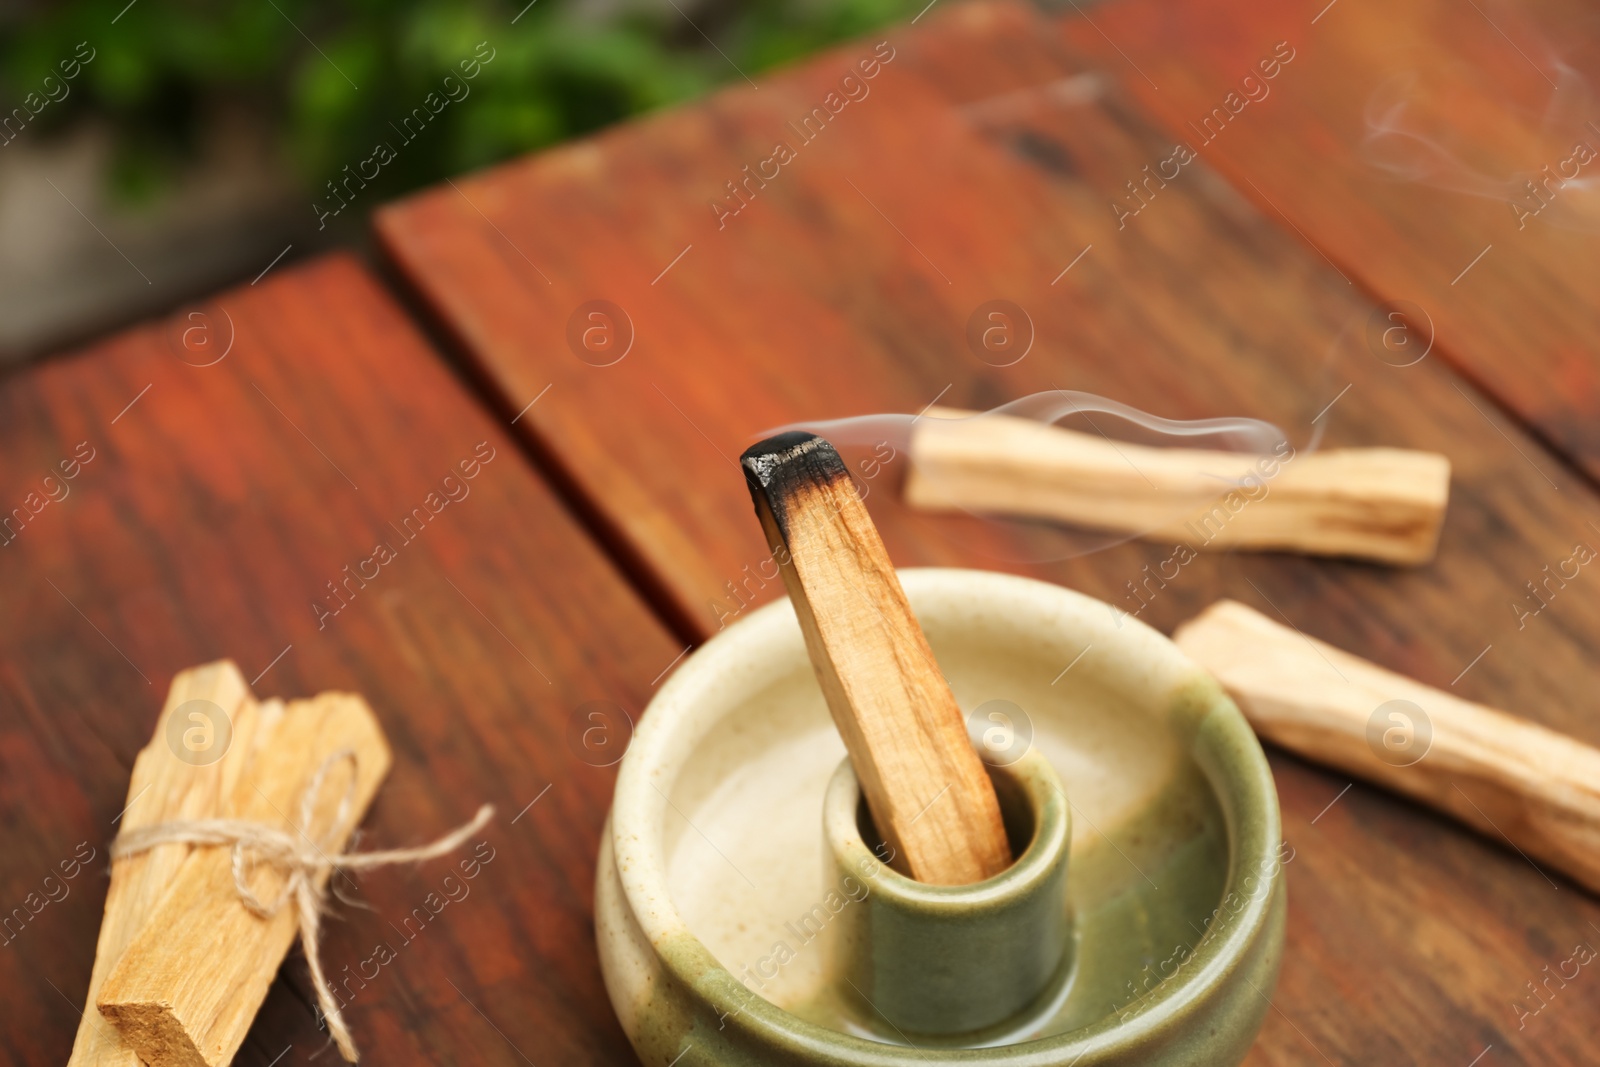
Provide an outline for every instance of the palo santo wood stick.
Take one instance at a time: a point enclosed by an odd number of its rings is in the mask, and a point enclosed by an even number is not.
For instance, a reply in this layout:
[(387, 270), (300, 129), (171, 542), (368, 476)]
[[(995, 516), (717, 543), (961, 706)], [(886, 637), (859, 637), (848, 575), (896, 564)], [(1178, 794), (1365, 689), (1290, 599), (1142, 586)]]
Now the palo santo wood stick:
[[(152, 740), (139, 753), (133, 767), (126, 806), (118, 822), (129, 830), (177, 819), (204, 818), (220, 814), (223, 796), (231, 790), (252, 746), (260, 711), (236, 665), (225, 660), (185, 670), (174, 678)], [(191, 848), (187, 844), (173, 843), (113, 862), (85, 1011), (76, 1036), (68, 1067), (143, 1067), (136, 1053), (94, 1009), (96, 997), (109, 973), (166, 892)], [(228, 747), (218, 759), (207, 760), (207, 747), (224, 744)], [(207, 745), (184, 747), (192, 732)]]
[(877, 829), (895, 852), (896, 866), (926, 883), (957, 885), (981, 881), (1005, 869), (1012, 861), (994, 788), (965, 731), (963, 716), (910, 609), (885, 549), (840, 457), (828, 441), (797, 431), (776, 436), (747, 449), (741, 460), (755, 506), (801, 623), (814, 669), (848, 750)]
[[(240, 1046), (278, 968), (298, 930), (300, 918), (291, 900), (268, 919), (247, 909), (234, 882), (231, 848), (211, 847), (194, 850), (173, 877), (169, 891), (102, 986), (97, 1007), (152, 1067), (217, 1067), (230, 1061)], [(328, 692), (311, 700), (291, 702), (268, 739), (255, 746), (249, 768), (236, 784), (227, 808), (228, 816), (301, 836), (330, 856), (337, 855), (360, 820), (390, 766), (390, 752), (370, 708), (357, 696)], [(272, 864), (262, 864), (246, 876), (251, 891), (268, 907), (285, 891), (285, 874)], [(326, 764), (330, 770), (305, 819), (301, 801), (309, 783)], [(325, 883), (327, 868), (312, 876)]]
[(1018, 417), (933, 408), (913, 425), (905, 497), (910, 505), (931, 510), (967, 510), (1046, 519), (1136, 535), (1146, 540), (1181, 541), (1193, 548), (1279, 549), (1316, 555), (1349, 556), (1400, 564), (1426, 563), (1435, 551), (1448, 499), (1450, 466), (1446, 457), (1432, 453), (1384, 448), (1256, 455), (1210, 450), (1150, 447), (1118, 442)]
[(1293, 631), (1234, 601), (1222, 600), (1177, 629), (1174, 640), (1185, 653), (1216, 676), (1264, 738), (1315, 761), (1328, 764), (1410, 796), (1563, 871), (1592, 891), (1600, 892), (1600, 751), (1568, 736), (1438, 690)]

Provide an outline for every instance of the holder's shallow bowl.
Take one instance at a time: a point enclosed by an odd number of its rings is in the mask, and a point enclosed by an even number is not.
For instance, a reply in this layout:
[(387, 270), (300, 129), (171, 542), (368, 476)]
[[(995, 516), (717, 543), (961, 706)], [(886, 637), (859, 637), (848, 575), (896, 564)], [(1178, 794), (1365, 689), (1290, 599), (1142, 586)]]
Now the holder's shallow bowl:
[(898, 1032), (841, 979), (828, 951), (827, 924), (871, 891), (840, 892), (823, 845), (823, 792), (844, 751), (810, 667), (801, 631), (788, 601), (768, 605), (730, 627), (689, 657), (651, 702), (623, 760), (595, 879), (597, 940), (607, 989), (625, 1031), (646, 1065), (816, 1064), (914, 1065), (935, 1061), (1039, 1066), (1231, 1064), (1241, 1060), (1264, 1019), (1281, 956), (1285, 901), (1277, 797), (1263, 753), (1244, 717), (1214, 682), (1160, 634), (1103, 603), (1048, 583), (980, 571), (914, 568), (900, 573), (907, 595), (954, 693), (993, 758), (1034, 746), (1056, 768), (1071, 805), (1069, 896), (1073, 927), (1072, 969), (1039, 1002), (1007, 1024), (954, 1041)]

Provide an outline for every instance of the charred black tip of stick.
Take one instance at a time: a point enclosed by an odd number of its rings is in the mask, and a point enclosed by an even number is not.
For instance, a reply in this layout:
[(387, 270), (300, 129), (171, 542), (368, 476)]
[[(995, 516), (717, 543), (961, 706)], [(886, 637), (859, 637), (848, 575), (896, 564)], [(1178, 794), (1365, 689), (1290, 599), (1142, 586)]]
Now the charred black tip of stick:
[(742, 453), (741, 464), (749, 480), (763, 488), (785, 488), (807, 482), (827, 481), (839, 476), (848, 476), (848, 471), (833, 445), (825, 439), (807, 431), (795, 430), (777, 434), (756, 443)]
[(753, 444), (741, 454), (741, 465), (748, 471), (762, 476), (775, 467), (820, 445), (831, 448), (823, 438), (804, 430), (792, 430), (776, 434)]
[(784, 526), (787, 498), (808, 486), (822, 485), (849, 478), (849, 471), (833, 445), (825, 439), (809, 432), (796, 430), (780, 433), (756, 443), (742, 453), (741, 462), (749, 489), (759, 508), (762, 499), (771, 508), (780, 526)]

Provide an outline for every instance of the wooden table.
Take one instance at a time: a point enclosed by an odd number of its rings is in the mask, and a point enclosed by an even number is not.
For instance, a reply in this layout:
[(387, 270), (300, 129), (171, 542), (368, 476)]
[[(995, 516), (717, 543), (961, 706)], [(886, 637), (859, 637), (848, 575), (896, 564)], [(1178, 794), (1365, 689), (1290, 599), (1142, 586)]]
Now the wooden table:
[[(1353, 119), (1393, 67), (1380, 42), (1432, 42), (1438, 76), (1476, 62), (1539, 96), (1516, 50), (1444, 5), (1381, 10), (1354, 0), (1284, 11), (1243, 0), (1115, 0), (1054, 22), (1014, 4), (956, 4), (710, 99), (445, 185), (384, 209), (376, 225), (393, 283), (461, 361), (459, 376), (372, 273), (344, 256), (285, 272), (12, 378), (0, 388), (1, 501), (20, 505), (82, 441), (95, 450), (63, 500), (43, 506), (0, 552), (10, 610), (0, 622), (0, 894), (18, 904), (84, 841), (98, 857), (0, 951), (0, 988), (29, 1027), (5, 1027), (0, 1046), (14, 1063), (61, 1062), (77, 1025), (103, 894), (104, 855), (132, 759), (177, 668), (227, 654), (265, 695), (347, 686), (368, 695), (396, 746), (396, 766), (365, 827), (374, 845), (421, 841), (493, 800), (503, 816), (484, 833), (498, 854), (468, 898), (451, 906), (358, 996), (348, 1014), (370, 1062), (618, 1063), (629, 1057), (598, 980), (590, 914), (593, 858), (614, 772), (570, 744), (572, 724), (604, 706), (622, 737), (682, 650), (778, 594), (734, 457), (761, 430), (792, 420), (993, 404), (1054, 387), (1107, 394), (1171, 418), (1249, 415), (1278, 422), (1298, 444), (1390, 444), (1444, 451), (1456, 467), (1449, 520), (1436, 563), (1416, 571), (1271, 555), (1202, 555), (1139, 614), (1164, 631), (1226, 594), (1378, 662), (1600, 743), (1590, 705), (1600, 611), (1582, 580), (1519, 628), (1523, 584), (1600, 534), (1595, 457), (1590, 243), (1543, 225), (1504, 236), (1509, 208), (1378, 181), (1362, 167)], [(1270, 752), (1291, 845), (1289, 951), (1253, 1063), (1590, 1063), (1600, 983), (1580, 975), (1520, 1030), (1514, 1005), (1579, 943), (1600, 936), (1600, 905), (1501, 844), (1280, 752)], [(951, 532), (896, 505), (900, 454), (861, 475), (896, 561), (1009, 569), (1069, 585), (1131, 609), (1126, 586), (1172, 547), (1131, 543), (1068, 559), (1049, 535), (1001, 526)], [(482, 441), (496, 453), (481, 478), (332, 619), (313, 605)], [(358, 959), (432, 889), (438, 873), (427, 865), (375, 874), (327, 938), (328, 960)], [(298, 1063), (321, 1047), (300, 962), (288, 964), (240, 1061)], [(1175, 179), (1145, 182), (1184, 132), (1283, 40), (1294, 55)], [(966, 341), (969, 319), (995, 298), (1026, 310), (1034, 343), (1014, 364)], [(873, 74), (832, 114), (828, 94), (869, 59)], [(1521, 128), (1506, 112), (1482, 132), (1512, 146)], [(1396, 321), (1427, 358), (1381, 340)], [(1560, 29), (1564, 8), (1546, 2), (1532, 17)]]
[[(1383, 301), (1402, 302), (1422, 334), (1437, 337), (1438, 353), (1538, 436), (1592, 476), (1600, 474), (1600, 309), (1590, 284), (1600, 266), (1600, 194), (1590, 187), (1600, 162), (1600, 112), (1591, 110), (1585, 72), (1594, 70), (1592, 9), (1571, 0), (1541, 0), (1525, 5), (1415, 0), (1401, 8), (1359, 0), (1285, 4), (1251, 0), (1125, 0), (1063, 25), (1069, 40), (1095, 53), (1127, 89), (1174, 137), (1185, 139), (1243, 195)], [(1280, 41), (1295, 55), (1259, 102), (1249, 102), (1216, 133), (1194, 128)]]
[[(123, 806), (132, 757), (148, 740), (172, 674), (187, 665), (232, 656), (262, 696), (347, 688), (367, 696), (394, 746), (395, 764), (363, 827), (369, 846), (422, 842), (464, 821), (485, 800), (502, 813), (483, 833), (495, 857), (454, 900), (440, 889), (449, 864), (387, 869), (362, 883), (368, 911), (349, 909), (326, 927), (325, 960), (368, 961), (381, 941), (398, 957), (356, 993), (347, 1011), (368, 1063), (616, 1063), (630, 1053), (606, 1001), (592, 947), (591, 899), (594, 858), (615, 769), (589, 765), (567, 739), (591, 700), (637, 717), (657, 677), (681, 649), (522, 454), (504, 425), (475, 403), (371, 274), (347, 257), (336, 257), (275, 276), (11, 379), (0, 394), (4, 500), (21, 504), (63, 458), (93, 456), (0, 552), (4, 589), (0, 794), (7, 912), (33, 893), (58, 896), (7, 935), (0, 975), (8, 1000), (0, 1057), (14, 1064), (65, 1062), (87, 986), (105, 890), (105, 850)], [(300, 1064), (323, 1046), (302, 964), (292, 962), (269, 998), (239, 1062)], [(408, 544), (396, 530), (483, 442), (492, 458)], [(382, 540), (398, 555), (341, 607), (326, 587)], [(59, 862), (94, 855), (73, 880), (61, 880)], [(430, 919), (429, 894), (448, 903)]]

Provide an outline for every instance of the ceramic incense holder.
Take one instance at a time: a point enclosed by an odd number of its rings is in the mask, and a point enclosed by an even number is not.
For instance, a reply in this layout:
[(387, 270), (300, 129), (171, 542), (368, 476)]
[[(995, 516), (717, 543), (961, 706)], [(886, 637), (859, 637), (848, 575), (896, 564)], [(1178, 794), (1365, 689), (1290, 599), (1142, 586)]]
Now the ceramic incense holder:
[(1017, 859), (1012, 867), (977, 885), (925, 887), (888, 868), (815, 678), (792, 606), (775, 602), (731, 626), (689, 657), (649, 705), (622, 764), (596, 878), (596, 933), (607, 989), (625, 1031), (646, 1065), (869, 1064), (1161, 1065), (1238, 1063), (1263, 1021), (1280, 960), (1285, 906), (1277, 799), (1264, 755), (1246, 721), (1218, 686), (1158, 633), (1102, 603), (1047, 583), (971, 570), (904, 570), (900, 579), (944, 674), (983, 744)]

